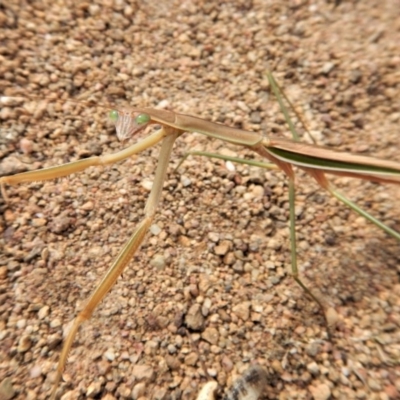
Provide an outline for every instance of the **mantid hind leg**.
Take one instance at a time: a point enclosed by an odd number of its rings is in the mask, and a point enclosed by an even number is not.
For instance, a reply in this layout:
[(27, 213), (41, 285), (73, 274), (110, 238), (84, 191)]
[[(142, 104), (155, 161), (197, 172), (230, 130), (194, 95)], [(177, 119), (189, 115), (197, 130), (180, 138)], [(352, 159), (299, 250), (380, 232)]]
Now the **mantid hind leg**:
[[(328, 335), (329, 333), (329, 329), (332, 324), (329, 316), (331, 312), (329, 307), (324, 306), (322, 301), (315, 295), (312, 292), (300, 278), (297, 263), (296, 229), (295, 222), (296, 224), (295, 205), (295, 185), (294, 176), (290, 168), (288, 171), (285, 171), (289, 177), (289, 188), (290, 232), (291, 265), (290, 274), (294, 280), (317, 304), (322, 311), (328, 328)], [(281, 169), (275, 164), (262, 162), (254, 160), (250, 160), (207, 152), (196, 151), (194, 152), (189, 152), (184, 155), (177, 168), (190, 156), (204, 156), (210, 158), (214, 158), (237, 163), (269, 169), (277, 170)]]
[[(295, 200), (295, 187), (294, 176), (289, 170), (287, 174), (289, 177), (289, 199), (290, 221), (290, 237), (291, 259), (291, 269), (290, 273), (292, 277), (297, 283), (319, 306), (323, 310), (329, 333), (329, 329), (334, 325), (337, 317), (333, 308), (325, 306), (323, 301), (316, 296), (304, 283), (300, 278), (297, 263), (296, 229)], [(317, 170), (307, 169), (307, 171), (318, 183), (322, 187), (344, 204), (352, 209), (359, 214), (396, 239), (400, 241), (400, 234), (357, 205), (338, 191), (326, 178), (324, 173)], [(253, 160), (248, 160), (241, 158), (225, 156), (224, 155), (200, 151), (186, 153), (178, 166), (189, 156), (202, 156), (254, 166), (269, 169), (280, 169), (277, 165)]]

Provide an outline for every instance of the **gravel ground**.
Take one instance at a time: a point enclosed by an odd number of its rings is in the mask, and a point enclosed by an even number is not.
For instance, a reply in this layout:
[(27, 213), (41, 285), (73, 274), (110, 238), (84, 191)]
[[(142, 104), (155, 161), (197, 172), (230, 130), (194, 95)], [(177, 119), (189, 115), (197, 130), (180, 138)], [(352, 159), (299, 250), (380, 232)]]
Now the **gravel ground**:
[[(248, 151), (194, 134), (186, 134), (176, 143), (160, 209), (144, 244), (117, 284), (80, 331), (71, 352), (61, 389), (62, 399), (193, 399), (208, 379), (218, 380), (220, 392), (253, 363), (265, 367), (270, 378), (262, 399), (400, 399), (400, 321), (399, 244), (332, 198), (300, 171), (297, 176), (297, 222), (299, 267), (305, 280), (328, 307), (334, 307), (336, 323), (329, 339), (320, 310), (289, 277), (288, 208), (287, 181), (282, 173), (242, 165), (228, 166), (223, 161), (191, 156), (175, 174), (173, 169), (188, 150), (206, 150), (229, 155), (255, 157)], [(146, 1), (146, 5), (115, 0), (79, 2), (61, 0), (33, 2), (12, 0), (0, 3), (0, 94), (23, 96), (23, 101), (2, 105), (0, 112), (0, 175), (62, 163), (123, 148), (106, 116), (109, 104), (167, 108), (249, 130), (287, 136), (289, 132), (264, 76), (269, 66), (321, 145), (400, 161), (398, 139), (400, 116), (400, 6), (398, 0), (340, 1), (228, 1)], [(8, 187), (9, 203), (0, 202), (0, 399), (44, 399), (48, 396), (61, 348), (63, 333), (142, 216), (160, 150), (158, 146), (126, 161), (57, 180)], [(342, 178), (333, 180), (341, 191), (399, 232), (399, 187)], [(88, 100), (90, 105), (70, 103), (67, 99)]]

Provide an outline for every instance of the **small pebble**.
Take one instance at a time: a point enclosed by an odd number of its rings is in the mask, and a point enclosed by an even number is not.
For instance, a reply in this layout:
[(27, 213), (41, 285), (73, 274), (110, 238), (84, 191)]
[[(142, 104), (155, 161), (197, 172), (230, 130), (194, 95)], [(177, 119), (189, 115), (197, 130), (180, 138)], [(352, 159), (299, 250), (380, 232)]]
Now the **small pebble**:
[(138, 382), (133, 388), (131, 394), (132, 399), (135, 400), (139, 399), (139, 398), (145, 394), (146, 390), (146, 384), (143, 382)]
[(113, 349), (111, 348), (109, 348), (104, 354), (105, 358), (109, 361), (114, 361), (115, 357), (115, 353)]
[(158, 225), (154, 224), (152, 226), (151, 224), (150, 231), (151, 233), (156, 236), (159, 235), (162, 230), (161, 229)]
[(308, 364), (307, 367), (308, 372), (315, 376), (319, 374), (319, 368), (317, 363), (316, 362), (312, 362)]
[(201, 336), (202, 338), (211, 344), (215, 344), (214, 345), (218, 343), (219, 335), (218, 331), (216, 328), (212, 327), (207, 327), (203, 332)]
[(15, 391), (12, 385), (12, 382), (10, 378), (4, 378), (0, 384), (0, 399), (3, 400), (11, 400), (15, 395)]
[(246, 321), (249, 319), (250, 315), (250, 309), (251, 303), (249, 302), (243, 302), (239, 304), (234, 306), (232, 309), (233, 313), (237, 315), (238, 317), (244, 321)]
[(154, 370), (151, 366), (142, 364), (140, 364), (134, 366), (132, 372), (132, 377), (134, 378), (138, 381), (143, 381), (141, 380), (147, 381), (151, 381), (155, 378), (155, 374)]
[(185, 322), (188, 327), (189, 328), (198, 331), (202, 329), (205, 321), (201, 311), (201, 305), (199, 304), (195, 304), (190, 307), (190, 308), (188, 312), (185, 317)]
[(153, 185), (153, 181), (147, 180), (143, 180), (141, 183), (142, 187), (148, 191), (150, 191), (151, 190)]
[(24, 138), (20, 140), (20, 148), (22, 152), (26, 155), (29, 155), (33, 150), (33, 143), (31, 140)]
[(190, 186), (192, 182), (191, 179), (184, 176), (181, 176), (181, 179), (180, 179), (183, 186), (186, 187)]
[(198, 394), (197, 400), (215, 400), (214, 394), (218, 387), (218, 383), (214, 381), (210, 381), (205, 384), (204, 384), (202, 388)]
[(28, 351), (31, 347), (32, 345), (32, 341), (30, 336), (28, 335), (23, 335), (20, 339), (18, 343), (17, 351), (20, 353), (24, 353)]
[(50, 311), (50, 307), (48, 306), (44, 306), (39, 310), (38, 315), (38, 317), (39, 319), (43, 319), (48, 316)]
[(41, 366), (37, 365), (30, 369), (30, 377), (33, 379), (37, 378), (42, 375), (42, 370)]
[(89, 398), (94, 398), (100, 393), (101, 389), (101, 383), (98, 381), (94, 382), (92, 382), (88, 387), (86, 391), (86, 396)]
[(310, 386), (309, 389), (312, 395), (314, 400), (328, 400), (331, 396), (331, 391), (328, 385), (324, 383), (321, 383), (314, 386)]
[(164, 256), (159, 254), (157, 254), (151, 259), (150, 264), (150, 265), (157, 269), (159, 271), (165, 270), (164, 269), (166, 265), (166, 261)]

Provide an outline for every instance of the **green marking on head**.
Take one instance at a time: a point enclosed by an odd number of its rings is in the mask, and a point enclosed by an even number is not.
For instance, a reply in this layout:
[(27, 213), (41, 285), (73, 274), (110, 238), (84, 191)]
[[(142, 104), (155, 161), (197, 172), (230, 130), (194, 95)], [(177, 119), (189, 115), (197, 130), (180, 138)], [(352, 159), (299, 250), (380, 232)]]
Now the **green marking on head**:
[(136, 122), (138, 125), (142, 125), (148, 123), (150, 120), (150, 116), (147, 114), (139, 114), (136, 118)]
[(119, 114), (117, 110), (111, 110), (109, 113), (109, 117), (111, 121), (116, 122), (118, 120), (119, 116)]

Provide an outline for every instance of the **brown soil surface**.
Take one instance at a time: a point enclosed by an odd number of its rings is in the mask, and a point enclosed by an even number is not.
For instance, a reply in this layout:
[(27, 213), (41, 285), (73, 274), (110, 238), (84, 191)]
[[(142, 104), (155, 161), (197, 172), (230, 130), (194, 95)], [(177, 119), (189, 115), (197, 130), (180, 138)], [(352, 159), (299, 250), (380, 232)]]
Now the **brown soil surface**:
[[(251, 151), (197, 134), (185, 134), (176, 142), (158, 213), (145, 242), (114, 288), (82, 327), (72, 349), (60, 389), (63, 399), (193, 399), (207, 380), (218, 380), (220, 395), (236, 376), (256, 362), (267, 369), (270, 377), (262, 399), (400, 399), (400, 322), (399, 243), (334, 199), (298, 170), (296, 203), (298, 259), (301, 276), (326, 307), (335, 323), (329, 339), (321, 312), (289, 276), (290, 264), (287, 180), (283, 173), (202, 157), (189, 157), (176, 173), (174, 169), (186, 151), (203, 150), (226, 155), (261, 159)], [(264, 74), (270, 68), (321, 145), (399, 161), (400, 92), (400, 5), (398, 0), (341, 1), (188, 1), (50, 1), (30, 2), (11, 0), (0, 3), (0, 95), (20, 95), (23, 100), (0, 99), (0, 175), (6, 175), (117, 151), (123, 148), (107, 118), (107, 108), (127, 105), (169, 109), (263, 134), (291, 136)], [(49, 395), (64, 332), (142, 217), (158, 157), (159, 145), (125, 161), (51, 181), (22, 184), (7, 188), (9, 204), (0, 199), (0, 398), (45, 399)], [(332, 181), (355, 202), (400, 232), (399, 187), (336, 177)], [(189, 330), (188, 315), (196, 318)], [(90, 102), (76, 104), (67, 99)]]

